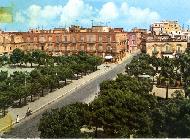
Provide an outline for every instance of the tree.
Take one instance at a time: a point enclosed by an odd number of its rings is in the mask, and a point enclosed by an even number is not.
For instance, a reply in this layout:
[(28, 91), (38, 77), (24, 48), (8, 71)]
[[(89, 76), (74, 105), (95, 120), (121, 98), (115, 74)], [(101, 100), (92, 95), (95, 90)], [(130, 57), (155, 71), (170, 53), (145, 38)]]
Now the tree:
[(7, 80), (8, 76), (8, 71), (2, 71), (1, 69), (0, 74), (0, 81), (4, 81)]
[(102, 64), (103, 61), (101, 57), (91, 56), (90, 55), (87, 59), (87, 61), (92, 67), (93, 65), (93, 71), (97, 70), (97, 66), (101, 64)]
[(3, 114), (4, 117), (6, 114), (6, 109), (11, 106), (13, 101), (9, 95), (9, 93), (8, 92), (4, 92), (0, 91), (0, 109), (2, 110)]
[(23, 85), (17, 86), (13, 88), (13, 95), (14, 93), (13, 98), (19, 100), (18, 105), (21, 106), (22, 104), (22, 98), (26, 97), (27, 95), (26, 96), (27, 93), (25, 87)]
[(149, 118), (150, 107), (149, 109), (150, 103), (146, 100), (142, 99), (142, 97), (132, 93), (133, 92), (127, 91), (123, 92), (125, 91), (111, 89), (107, 91), (103, 91), (99, 97), (93, 101), (91, 105), (92, 111), (93, 116), (91, 122), (91, 126), (100, 127), (98, 128), (103, 128), (104, 132), (107, 136), (109, 138), (114, 138), (118, 137), (123, 138), (129, 138), (132, 133), (135, 137), (146, 137), (150, 135), (151, 135), (151, 130), (152, 122), (150, 116)]
[(86, 110), (88, 110), (88, 105), (80, 103), (76, 103), (76, 104), (69, 105), (60, 109), (56, 109), (49, 112), (44, 113), (41, 119), (40, 118), (40, 122), (38, 130), (41, 132), (40, 135), (41, 138), (78, 138), (83, 137), (80, 130), (84, 124), (85, 122), (85, 115), (88, 114)]
[(46, 62), (46, 60), (47, 56), (45, 52), (40, 50), (34, 50), (36, 51), (32, 52), (32, 57), (34, 60), (34, 62), (40, 66), (40, 65), (44, 65)]
[(15, 50), (14, 48), (12, 55), (10, 57), (11, 62), (14, 64), (20, 63), (21, 66), (21, 60), (23, 59), (24, 55), (24, 53), (21, 49), (17, 48)]
[(47, 88), (48, 88), (49, 84), (49, 83), (48, 79), (49, 81), (48, 77), (49, 79), (48, 75), (40, 75), (39, 83), (41, 84), (41, 92), (42, 94), (41, 95), (43, 98), (44, 94), (44, 89)]

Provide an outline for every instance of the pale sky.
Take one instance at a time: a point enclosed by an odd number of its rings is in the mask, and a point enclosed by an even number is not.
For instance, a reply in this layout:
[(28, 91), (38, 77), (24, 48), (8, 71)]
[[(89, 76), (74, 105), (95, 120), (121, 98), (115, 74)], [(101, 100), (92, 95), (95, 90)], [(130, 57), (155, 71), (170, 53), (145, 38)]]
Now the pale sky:
[(190, 4), (189, 0), (0, 0), (0, 6), (12, 6), (14, 14), (14, 22), (5, 24), (6, 23), (0, 23), (0, 27), (2, 30), (21, 31), (26, 31), (30, 28), (39, 28), (48, 29), (56, 27), (67, 27), (73, 24), (77, 24), (86, 27), (91, 27), (91, 20), (94, 20), (95, 25), (107, 25), (115, 27), (122, 27), (126, 30), (131, 30), (132, 27), (149, 28), (150, 24), (156, 21), (165, 20), (179, 20), (180, 24), (186, 27), (190, 22), (190, 15), (189, 17), (190, 9)]

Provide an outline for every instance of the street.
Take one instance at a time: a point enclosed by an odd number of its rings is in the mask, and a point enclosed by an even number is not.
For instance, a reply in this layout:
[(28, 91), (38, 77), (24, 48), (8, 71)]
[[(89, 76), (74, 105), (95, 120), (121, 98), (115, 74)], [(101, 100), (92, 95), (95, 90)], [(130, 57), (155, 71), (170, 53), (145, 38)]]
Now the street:
[(10, 132), (8, 132), (1, 137), (6, 138), (39, 138), (40, 134), (40, 133), (38, 130), (38, 126), (41, 116), (44, 112), (49, 111), (52, 109), (65, 106), (76, 102), (84, 102), (88, 103), (94, 99), (99, 89), (99, 85), (102, 81), (115, 78), (117, 75), (118, 74), (124, 72), (125, 68), (125, 64), (130, 62), (132, 57), (123, 62), (123, 63), (114, 68), (110, 71), (88, 82), (84, 85), (77, 89), (71, 93), (66, 95), (49, 105), (43, 108), (39, 111), (33, 114), (27, 118), (22, 122), (13, 127)]

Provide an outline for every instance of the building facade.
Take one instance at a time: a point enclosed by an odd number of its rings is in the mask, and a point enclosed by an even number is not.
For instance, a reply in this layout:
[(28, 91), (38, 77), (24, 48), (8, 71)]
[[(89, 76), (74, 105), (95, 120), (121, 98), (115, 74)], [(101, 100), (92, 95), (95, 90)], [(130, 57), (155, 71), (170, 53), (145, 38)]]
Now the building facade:
[(160, 22), (156, 22), (151, 25), (151, 31), (156, 35), (163, 35), (167, 34), (172, 35), (176, 35), (180, 34), (179, 35), (181, 34), (181, 30), (182, 30), (180, 25), (179, 25), (178, 21), (162, 21)]
[[(126, 54), (129, 48), (128, 45), (128, 36), (129, 38), (128, 32), (126, 32), (121, 28), (114, 28), (95, 26), (91, 28), (81, 28), (78, 26), (72, 26), (68, 29), (60, 28), (56, 28), (52, 30), (40, 30), (34, 29), (27, 32), (0, 32), (0, 54), (4, 54), (6, 53), (11, 54), (15, 48), (19, 48), (25, 51), (33, 51), (37, 49), (42, 50), (52, 55), (68, 55), (75, 54), (81, 51), (83, 51), (91, 55), (95, 55), (100, 56), (104, 58), (107, 56), (112, 56), (114, 61), (122, 59)], [(136, 42), (131, 43), (137, 43)], [(133, 40), (133, 35), (132, 38)]]
[(156, 40), (155, 41), (151, 40), (153, 41), (147, 41), (146, 44), (146, 50), (147, 54), (151, 55), (149, 56), (156, 55), (158, 57), (162, 58), (164, 56), (168, 56), (175, 57), (175, 55), (180, 53), (184, 53), (187, 47), (187, 42), (185, 41), (176, 41), (164, 40), (160, 41)]

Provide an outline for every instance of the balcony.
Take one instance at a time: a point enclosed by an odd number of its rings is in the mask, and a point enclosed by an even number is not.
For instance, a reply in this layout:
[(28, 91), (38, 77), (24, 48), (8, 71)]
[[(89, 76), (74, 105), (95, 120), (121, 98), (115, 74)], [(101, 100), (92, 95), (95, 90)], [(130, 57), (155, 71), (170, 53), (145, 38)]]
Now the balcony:
[(97, 41), (88, 40), (87, 43), (90, 44), (95, 44), (96, 42)]
[(72, 44), (76, 44), (77, 43), (76, 40), (71, 41)]
[(170, 50), (166, 50), (168, 51), (162, 51), (161, 54), (173, 54), (174, 52)]
[(80, 40), (77, 42), (82, 43), (86, 43), (86, 41), (84, 40)]
[(184, 52), (182, 50), (178, 50), (177, 49), (176, 54), (180, 54)]

